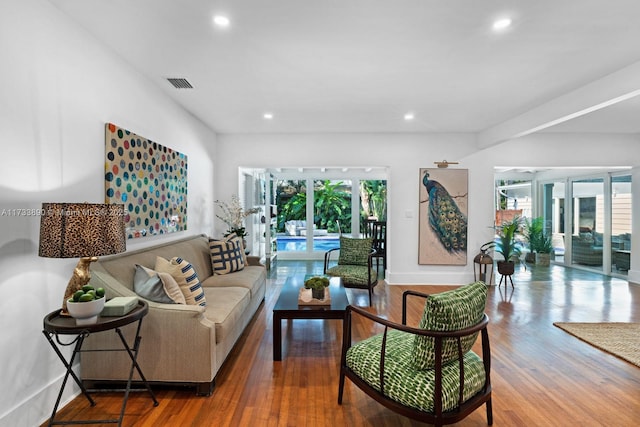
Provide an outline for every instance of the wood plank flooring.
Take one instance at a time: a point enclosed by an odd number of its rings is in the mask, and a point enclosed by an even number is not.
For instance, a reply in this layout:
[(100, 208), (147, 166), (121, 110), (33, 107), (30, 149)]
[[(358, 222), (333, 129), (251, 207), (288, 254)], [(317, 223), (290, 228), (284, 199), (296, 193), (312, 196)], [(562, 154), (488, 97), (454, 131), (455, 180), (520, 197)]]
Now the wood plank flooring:
[[(640, 322), (640, 286), (630, 285), (625, 281), (572, 269), (553, 267), (533, 267), (514, 275), (515, 289), (491, 286), (487, 306), (492, 353), (493, 410), (495, 426), (640, 426), (640, 368), (592, 347), (553, 326), (555, 321), (614, 322)], [(296, 320), (283, 322), (283, 361), (274, 363), (272, 359), (272, 309), (288, 274), (321, 273), (321, 263), (298, 261), (279, 261), (269, 280), (265, 302), (218, 374), (216, 388), (212, 397), (197, 397), (191, 389), (161, 388), (156, 390), (160, 405), (154, 408), (147, 394), (138, 392), (130, 398), (123, 426), (309, 426), (421, 426), (426, 425), (397, 415), (375, 402), (347, 381), (343, 404), (337, 405), (339, 361), (342, 330), (340, 320)], [(122, 395), (118, 392), (96, 395), (97, 404), (93, 409), (81, 395), (58, 413), (59, 419), (112, 418), (119, 413)], [(402, 292), (408, 288), (434, 293), (452, 288), (445, 286), (386, 286), (382, 283), (375, 290), (373, 311), (393, 320), (400, 321)], [(481, 409), (456, 425), (468, 427), (487, 426), (485, 410)], [(352, 304), (366, 306), (366, 291), (347, 290)], [(417, 304), (411, 307), (411, 318), (416, 323), (422, 309)], [(358, 324), (358, 333), (369, 333), (370, 327)]]

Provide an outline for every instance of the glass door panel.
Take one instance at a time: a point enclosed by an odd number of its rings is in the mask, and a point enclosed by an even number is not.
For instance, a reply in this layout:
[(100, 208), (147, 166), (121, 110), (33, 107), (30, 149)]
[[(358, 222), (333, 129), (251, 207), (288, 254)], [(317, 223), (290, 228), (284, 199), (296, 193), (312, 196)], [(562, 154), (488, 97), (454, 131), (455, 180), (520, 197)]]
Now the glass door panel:
[(603, 270), (603, 234), (605, 229), (604, 182), (602, 178), (589, 179), (572, 181), (573, 222), (572, 227), (572, 264), (583, 266), (599, 270)]
[(545, 233), (552, 236), (552, 241), (553, 249), (552, 258), (555, 262), (564, 263), (565, 245), (565, 185), (564, 181), (559, 181), (546, 184), (543, 187), (543, 202), (542, 215), (544, 219)]
[(631, 247), (632, 200), (631, 185), (631, 175), (615, 176), (611, 178), (611, 268), (611, 272), (620, 274), (627, 275), (630, 267)]
[(360, 230), (362, 234), (366, 234), (363, 226), (368, 218), (369, 219), (379, 221), (386, 221), (387, 206), (386, 202), (387, 190), (387, 180), (362, 180), (360, 183)]
[(301, 232), (306, 229), (306, 214), (307, 192), (305, 180), (278, 180), (276, 188), (277, 219), (277, 230), (276, 239), (278, 252), (306, 252), (307, 246), (305, 235)]
[(340, 233), (348, 235), (351, 233), (351, 225), (352, 211), (351, 206), (352, 184), (351, 180), (326, 180), (313, 180), (314, 193), (313, 216), (312, 229), (305, 232), (305, 235), (312, 232), (312, 238), (307, 238), (307, 241), (311, 240), (313, 251), (324, 252), (330, 248), (339, 247), (339, 237)]

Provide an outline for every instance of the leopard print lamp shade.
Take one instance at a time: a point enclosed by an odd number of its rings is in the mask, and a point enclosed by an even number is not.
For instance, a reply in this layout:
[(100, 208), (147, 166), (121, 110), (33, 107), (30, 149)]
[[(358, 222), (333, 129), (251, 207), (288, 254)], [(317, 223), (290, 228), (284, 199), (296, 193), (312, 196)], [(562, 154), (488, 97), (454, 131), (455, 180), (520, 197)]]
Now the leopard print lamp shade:
[(55, 258), (71, 258), (101, 256), (123, 252), (126, 248), (126, 241), (124, 215), (124, 205), (116, 204), (61, 203), (43, 203), (40, 228), (39, 256)]

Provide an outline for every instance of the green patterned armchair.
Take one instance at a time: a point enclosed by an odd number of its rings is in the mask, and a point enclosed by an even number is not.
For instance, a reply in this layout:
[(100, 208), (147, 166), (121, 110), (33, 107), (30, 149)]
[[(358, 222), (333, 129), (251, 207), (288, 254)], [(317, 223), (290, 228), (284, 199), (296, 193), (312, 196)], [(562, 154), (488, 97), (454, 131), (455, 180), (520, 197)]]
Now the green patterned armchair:
[[(475, 282), (450, 291), (429, 295), (407, 290), (403, 295), (402, 325), (377, 316), (361, 308), (348, 306), (344, 323), (338, 403), (342, 404), (345, 376), (374, 399), (390, 409), (407, 417), (438, 426), (458, 422), (480, 407), (486, 404), (488, 426), (492, 424), (491, 388), (490, 379), (490, 349), (487, 329), (488, 318), (484, 311), (486, 301), (487, 289), (483, 282)], [(423, 316), (417, 328), (406, 326), (407, 300), (409, 296), (426, 298)], [(368, 322), (375, 322), (377, 331), (383, 326), (383, 333), (366, 338), (352, 345), (352, 332), (373, 329), (360, 327)], [(471, 350), (480, 333), (482, 344), (482, 358)]]
[[(373, 290), (377, 283), (377, 270), (373, 268), (372, 259), (375, 255), (375, 251), (372, 247), (372, 238), (359, 239), (340, 236), (340, 248), (331, 249), (324, 254), (324, 274), (330, 276), (341, 277), (344, 288), (350, 288), (367, 289), (369, 294), (369, 306), (371, 306), (371, 301)], [(337, 265), (333, 265), (332, 256), (338, 250), (340, 251), (338, 258)]]

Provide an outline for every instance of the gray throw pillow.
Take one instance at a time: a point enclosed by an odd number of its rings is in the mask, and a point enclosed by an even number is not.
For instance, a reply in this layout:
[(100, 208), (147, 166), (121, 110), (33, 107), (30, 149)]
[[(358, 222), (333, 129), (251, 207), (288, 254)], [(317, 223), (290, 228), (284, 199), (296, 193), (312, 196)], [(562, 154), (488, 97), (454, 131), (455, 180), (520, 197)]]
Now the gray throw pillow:
[[(136, 270), (134, 278), (134, 291), (140, 296), (154, 302), (170, 304), (178, 303), (185, 304), (184, 297), (179, 289), (178, 284), (171, 277), (163, 279), (157, 272), (140, 265), (136, 264)], [(164, 283), (169, 279), (173, 280), (173, 283)]]

